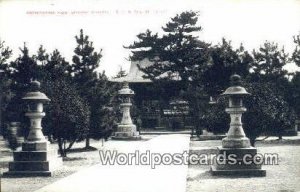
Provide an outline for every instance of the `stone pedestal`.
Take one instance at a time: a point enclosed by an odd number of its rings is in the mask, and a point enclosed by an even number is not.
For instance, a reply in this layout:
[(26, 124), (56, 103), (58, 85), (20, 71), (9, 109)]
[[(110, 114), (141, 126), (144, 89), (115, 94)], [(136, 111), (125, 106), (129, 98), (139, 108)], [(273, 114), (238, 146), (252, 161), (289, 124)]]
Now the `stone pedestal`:
[(18, 146), (17, 150), (19, 150), (19, 148), (24, 141), (24, 136), (23, 138), (22, 131), (20, 126), (20, 122), (10, 122), (9, 127), (9, 129), (10, 137), (14, 137), (16, 139), (17, 145)]
[(130, 114), (130, 108), (132, 104), (130, 103), (122, 103), (121, 106), (123, 110), (123, 115), (121, 123), (118, 125), (118, 129), (117, 131), (112, 138), (112, 139), (117, 140), (140, 140), (141, 138), (141, 137), (137, 131), (136, 129), (136, 125), (133, 124), (132, 121)]
[(49, 101), (48, 97), (44, 94), (38, 91), (40, 87), (40, 82), (32, 81), (31, 86), (32, 92), (28, 92), (23, 99), (28, 102), (28, 111), (25, 115), (30, 119), (30, 127), (29, 134), (26, 141), (22, 143), (22, 151), (15, 151), (13, 154), (14, 161), (9, 163), (9, 171), (4, 173), (5, 176), (51, 176), (53, 170), (62, 165), (62, 159), (58, 158), (58, 154), (56, 149), (51, 149), (50, 145), (46, 140), (43, 134), (41, 125), (42, 119), (45, 115), (43, 111), (43, 102)]
[[(262, 165), (253, 163), (253, 162), (249, 164), (244, 162), (243, 159), (246, 155), (250, 155), (254, 158), (257, 153), (257, 149), (252, 147), (244, 148), (235, 148), (237, 149), (230, 148), (226, 148), (220, 147), (222, 148), (218, 148), (218, 154), (224, 159), (220, 160), (221, 163), (214, 165), (211, 167), (212, 175), (233, 176), (266, 176), (266, 171), (261, 169)], [(233, 161), (230, 159), (229, 155), (234, 155), (235, 157), (236, 163), (232, 164)], [(259, 161), (259, 159), (256, 160)]]
[(4, 139), (2, 135), (0, 135), (0, 149), (3, 149), (7, 147), (6, 141)]
[(47, 141), (31, 142), (26, 141), (22, 145), (22, 151), (17, 151), (13, 153), (14, 162), (9, 162), (9, 171), (4, 173), (4, 176), (51, 176), (53, 171), (58, 167), (62, 165), (62, 159), (58, 158), (57, 149), (51, 149)]
[(217, 160), (215, 166), (214, 164), (211, 168), (212, 175), (235, 176), (266, 176), (266, 171), (261, 169), (263, 161), (260, 156), (257, 156), (257, 148), (251, 147), (249, 139), (245, 135), (242, 125), (242, 115), (247, 109), (243, 107), (242, 96), (250, 94), (243, 88), (239, 86), (240, 77), (234, 74), (231, 78), (233, 86), (229, 87), (223, 94), (229, 96), (229, 108), (226, 109), (226, 112), (230, 115), (231, 121), (229, 130), (226, 137), (222, 141), (222, 147), (218, 148), (218, 155), (219, 161)]
[(140, 140), (141, 138), (141, 137), (137, 131), (136, 132), (136, 127), (133, 123), (132, 125), (119, 125), (118, 127), (118, 131), (116, 132), (115, 133), (113, 137), (112, 138), (112, 139), (117, 140)]
[[(222, 147), (218, 149), (218, 154), (221, 158), (219, 162), (212, 166), (211, 169), (213, 175), (242, 176), (266, 176), (266, 171), (261, 169), (262, 164), (255, 164), (254, 162), (260, 162), (258, 158), (257, 153), (257, 149), (250, 146), (250, 141), (245, 135), (242, 125), (241, 119), (242, 115), (247, 109), (240, 107), (238, 108), (227, 108), (226, 112), (230, 114), (231, 118), (230, 128), (228, 132), (226, 137), (222, 140)], [(235, 159), (236, 163), (232, 163), (233, 161), (230, 156)], [(248, 162), (252, 162), (253, 163), (248, 164)], [(246, 157), (250, 157), (245, 160)]]

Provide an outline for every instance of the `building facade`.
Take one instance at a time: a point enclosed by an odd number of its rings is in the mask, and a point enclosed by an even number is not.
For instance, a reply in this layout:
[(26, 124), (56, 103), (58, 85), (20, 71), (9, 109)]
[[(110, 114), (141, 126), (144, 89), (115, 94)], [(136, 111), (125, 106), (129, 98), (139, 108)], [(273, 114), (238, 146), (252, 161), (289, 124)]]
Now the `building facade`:
[(143, 129), (152, 129), (173, 130), (173, 131), (185, 129), (190, 129), (192, 125), (192, 121), (189, 112), (188, 104), (186, 101), (175, 99), (175, 96), (178, 95), (179, 91), (177, 84), (179, 81), (174, 80), (163, 86), (163, 88), (156, 85), (151, 80), (144, 77), (145, 75), (138, 67), (138, 65), (145, 67), (149, 66), (153, 63), (147, 59), (139, 61), (132, 61), (129, 72), (126, 76), (119, 78), (111, 79), (112, 82), (120, 83), (124, 82), (128, 82), (130, 87), (135, 93), (133, 100), (134, 106), (132, 112), (132, 116), (134, 120)]

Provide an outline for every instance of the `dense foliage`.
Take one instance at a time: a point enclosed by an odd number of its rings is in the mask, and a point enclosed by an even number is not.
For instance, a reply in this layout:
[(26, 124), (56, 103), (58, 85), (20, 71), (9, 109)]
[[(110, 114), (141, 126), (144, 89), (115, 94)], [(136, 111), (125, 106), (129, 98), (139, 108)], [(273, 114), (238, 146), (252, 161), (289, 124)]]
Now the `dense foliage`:
[[(5, 125), (12, 121), (17, 121), (21, 122), (26, 136), (29, 128), (28, 119), (24, 115), (24, 103), (21, 99), (28, 90), (28, 84), (33, 80), (38, 79), (42, 84), (42, 91), (51, 98), (51, 103), (44, 109), (49, 113), (43, 120), (43, 131), (50, 141), (58, 141), (60, 152), (62, 156), (66, 156), (66, 152), (71, 148), (74, 142), (84, 139), (94, 138), (98, 139), (103, 137), (107, 137), (111, 134), (112, 126), (116, 123), (111, 110), (111, 101), (116, 91), (115, 85), (110, 84), (104, 72), (99, 74), (95, 70), (99, 65), (101, 54), (94, 51), (93, 44), (89, 39), (81, 30), (80, 35), (75, 37), (78, 45), (75, 49), (72, 63), (67, 62), (57, 49), (49, 54), (44, 47), (40, 46), (36, 54), (31, 55), (26, 45), (20, 49), (21, 53), (17, 59), (11, 62), (7, 62), (11, 54), (11, 50), (1, 42), (1, 63), (1, 67), (5, 72), (8, 80), (5, 84), (2, 80), (2, 87), (5, 88), (8, 83), (9, 93), (4, 94), (4, 98), (8, 97), (7, 102), (0, 106), (5, 107)], [(89, 142), (87, 142), (87, 147), (89, 146)]]
[[(291, 82), (291, 89), (290, 93), (291, 97), (291, 102), (298, 116), (298, 119), (300, 119), (300, 72), (298, 72), (300, 71), (296, 72)], [(292, 56), (292, 59), (297, 66), (300, 67), (300, 34), (294, 37), (294, 42), (296, 46)]]
[(91, 113), (88, 128), (89, 132), (86, 138), (86, 148), (90, 148), (90, 138), (99, 139), (111, 132), (112, 122), (108, 117), (111, 114), (107, 110), (107, 106), (109, 106), (112, 97), (111, 93), (113, 92), (114, 86), (110, 85), (106, 76), (104, 72), (99, 74), (95, 71), (99, 66), (100, 60), (102, 56), (102, 49), (98, 52), (94, 50), (93, 42), (89, 41), (89, 36), (84, 35), (83, 31), (81, 28), (79, 36), (75, 36), (77, 45), (74, 51), (75, 54), (72, 59), (73, 62), (68, 70), (72, 77), (72, 81), (76, 84), (77, 89), (81, 97), (88, 103)]
[(59, 149), (61, 156), (66, 156), (68, 148), (66, 146), (66, 142), (69, 141), (71, 146), (75, 142), (84, 139), (88, 133), (88, 128), (89, 122), (90, 112), (89, 108), (87, 104), (80, 96), (77, 92), (76, 88), (61, 79), (53, 81), (45, 81), (43, 85), (45, 92), (51, 100), (51, 104), (49, 105), (48, 112), (47, 120), (48, 126), (51, 126), (51, 134), (58, 142)]
[[(202, 83), (194, 83), (196, 79), (201, 81), (203, 73), (209, 66), (210, 57), (209, 56), (209, 44), (198, 39), (197, 33), (201, 31), (201, 27), (197, 25), (198, 17), (198, 13), (194, 12), (184, 12), (173, 17), (162, 29), (164, 34), (160, 37), (149, 30), (136, 36), (140, 39), (126, 48), (133, 50), (130, 59), (133, 61), (147, 59), (154, 63), (149, 66), (138, 66), (146, 75), (144, 77), (149, 78), (157, 84), (156, 88), (161, 98), (159, 100), (161, 106), (165, 105), (165, 102), (179, 97), (189, 101), (192, 114), (196, 127), (201, 124), (199, 119), (201, 111), (200, 109), (203, 104), (202, 100), (203, 96), (203, 91), (198, 91), (203, 89)], [(195, 95), (199, 95), (201, 97), (195, 97)], [(172, 89), (168, 89), (168, 87), (172, 87)]]
[[(243, 121), (246, 134), (250, 137), (252, 144), (259, 135), (276, 135), (281, 138), (285, 130), (292, 127), (296, 118), (295, 111), (299, 118), (300, 110), (300, 72), (288, 73), (284, 67), (292, 61), (300, 67), (300, 35), (294, 36), (295, 49), (292, 55), (288, 55), (279, 45), (273, 42), (265, 41), (261, 47), (249, 52), (241, 45), (237, 48), (233, 48), (230, 41), (223, 39), (216, 46), (201, 40), (198, 35), (201, 34), (202, 27), (198, 25), (199, 16), (198, 12), (188, 11), (177, 15), (164, 25), (161, 32), (155, 33), (148, 29), (143, 33), (137, 35), (138, 40), (126, 47), (131, 50), (130, 60), (134, 61), (149, 59), (153, 64), (149, 66), (137, 66), (145, 73), (145, 77), (150, 79), (155, 83), (148, 89), (155, 89), (157, 99), (162, 109), (170, 101), (178, 99), (188, 101), (191, 116), (198, 136), (204, 127), (215, 133), (226, 132), (229, 126), (229, 117), (224, 110), (228, 101), (219, 98), (216, 105), (208, 105), (208, 96), (217, 96), (230, 85), (229, 78), (232, 74), (236, 73), (242, 76), (246, 88), (252, 95), (244, 102), (249, 111), (244, 115)], [(120, 86), (110, 83), (105, 73), (97, 72), (102, 56), (102, 50), (95, 50), (93, 43), (81, 29), (79, 35), (75, 36), (76, 44), (71, 62), (66, 61), (59, 51), (55, 50), (50, 53), (41, 45), (35, 54), (30, 54), (26, 44), (20, 49), (20, 54), (15, 60), (9, 61), (13, 52), (0, 40), (0, 70), (5, 70), (1, 77), (2, 98), (0, 98), (2, 116), (1, 123), (6, 124), (12, 121), (20, 121), (24, 127), (28, 129), (28, 119), (24, 117), (24, 113), (22, 97), (28, 89), (28, 85), (32, 79), (38, 79), (42, 84), (42, 91), (51, 98), (51, 103), (44, 109), (48, 114), (43, 121), (44, 132), (50, 140), (57, 140), (61, 155), (66, 156), (67, 151), (71, 148), (74, 142), (86, 139), (86, 148), (90, 147), (89, 138), (98, 139), (109, 136), (112, 130), (116, 126), (119, 113), (116, 94)], [(137, 105), (141, 103), (143, 96), (136, 96)], [(117, 77), (125, 76), (125, 72), (121, 69)], [(132, 115), (139, 117), (137, 108)]]
[[(241, 75), (244, 80), (245, 86), (252, 94), (251, 99), (247, 100), (246, 105), (249, 109), (249, 113), (244, 117), (244, 123), (247, 135), (254, 141), (256, 137), (262, 134), (274, 134), (281, 138), (285, 129), (292, 128), (295, 119), (293, 102), (295, 102), (297, 95), (295, 90), (293, 98), (291, 98), (291, 89), (295, 89), (292, 85), (288, 78), (291, 74), (288, 73), (284, 67), (290, 62), (289, 55), (285, 53), (284, 48), (279, 49), (278, 44), (266, 41), (259, 49), (251, 52), (246, 51), (242, 44), (238, 49), (234, 49), (229, 41), (223, 38), (221, 43), (217, 45), (210, 45), (202, 41), (201, 42), (194, 32), (199, 32), (201, 27), (197, 26), (198, 14), (192, 11), (182, 13), (176, 16), (162, 28), (164, 33), (162, 37), (148, 30), (144, 33), (137, 35), (138, 40), (126, 48), (132, 49), (131, 61), (140, 60), (146, 58), (153, 62), (153, 65), (146, 67), (140, 66), (141, 70), (146, 73), (146, 76), (156, 82), (161, 81), (166, 82), (175, 80), (177, 86), (181, 88), (176, 96), (187, 100), (190, 104), (191, 114), (194, 118), (194, 124), (197, 129), (202, 129), (205, 127), (211, 131), (216, 132), (227, 132), (229, 125), (228, 115), (223, 111), (228, 102), (221, 98), (215, 106), (208, 106), (208, 95), (217, 96), (230, 86), (229, 77), (235, 73)], [(293, 57), (295, 63), (299, 63), (298, 59), (299, 51), (299, 35), (294, 38), (296, 44), (298, 45), (294, 52)], [(165, 84), (161, 82), (158, 84), (164, 89)], [(298, 74), (296, 74), (292, 82), (296, 82)]]

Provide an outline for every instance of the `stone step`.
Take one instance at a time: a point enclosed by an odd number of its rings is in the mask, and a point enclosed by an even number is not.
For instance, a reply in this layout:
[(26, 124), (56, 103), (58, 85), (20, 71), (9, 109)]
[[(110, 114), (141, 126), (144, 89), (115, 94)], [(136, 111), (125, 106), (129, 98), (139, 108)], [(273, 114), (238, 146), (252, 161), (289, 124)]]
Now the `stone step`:
[(46, 161), (54, 157), (58, 157), (58, 155), (57, 151), (53, 149), (54, 150), (44, 151), (22, 151), (14, 152), (13, 154), (15, 162), (16, 161)]
[(200, 135), (199, 138), (200, 141), (213, 140), (221, 140), (227, 136), (225, 135)]
[(31, 177), (50, 176), (52, 175), (52, 172), (50, 171), (8, 171), (10, 172), (5, 172), (4, 171), (3, 176), (12, 177)]
[(49, 171), (53, 170), (57, 167), (61, 165), (62, 165), (62, 160), (59, 158), (54, 158), (56, 159), (51, 159), (48, 161), (18, 161), (10, 162), (9, 165), (9, 172), (22, 171)]
[(247, 164), (242, 163), (240, 164), (241, 163), (233, 164), (234, 165), (230, 164), (226, 163), (227, 164), (221, 164), (215, 165), (216, 169), (219, 170), (241, 170), (250, 169), (248, 170), (257, 169), (261, 169), (261, 164), (253, 164), (255, 163)]
[(219, 170), (214, 166), (212, 166), (211, 169), (212, 175), (215, 176), (243, 176), (248, 177), (255, 176), (262, 177), (266, 176), (266, 171), (261, 169), (244, 169), (226, 170)]

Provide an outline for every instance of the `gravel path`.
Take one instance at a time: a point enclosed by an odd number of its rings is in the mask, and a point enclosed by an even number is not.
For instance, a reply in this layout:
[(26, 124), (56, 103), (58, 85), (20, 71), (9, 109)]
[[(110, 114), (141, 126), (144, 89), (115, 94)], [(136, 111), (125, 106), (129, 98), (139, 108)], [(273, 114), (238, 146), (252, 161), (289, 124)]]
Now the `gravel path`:
[[(186, 188), (186, 178), (188, 166), (186, 165), (159, 165), (153, 170), (150, 165), (119, 165), (115, 163), (111, 165), (102, 165), (101, 163), (78, 172), (70, 176), (60, 180), (35, 192), (97, 192), (101, 191), (106, 192), (185, 192)], [(168, 154), (182, 153), (188, 150), (189, 146), (189, 135), (162, 135), (144, 143), (138, 142), (119, 141), (118, 152), (128, 152), (133, 153), (137, 150), (142, 153), (146, 152), (146, 150), (149, 150), (151, 154), (156, 153), (170, 153)], [(123, 151), (120, 147), (123, 146)]]

